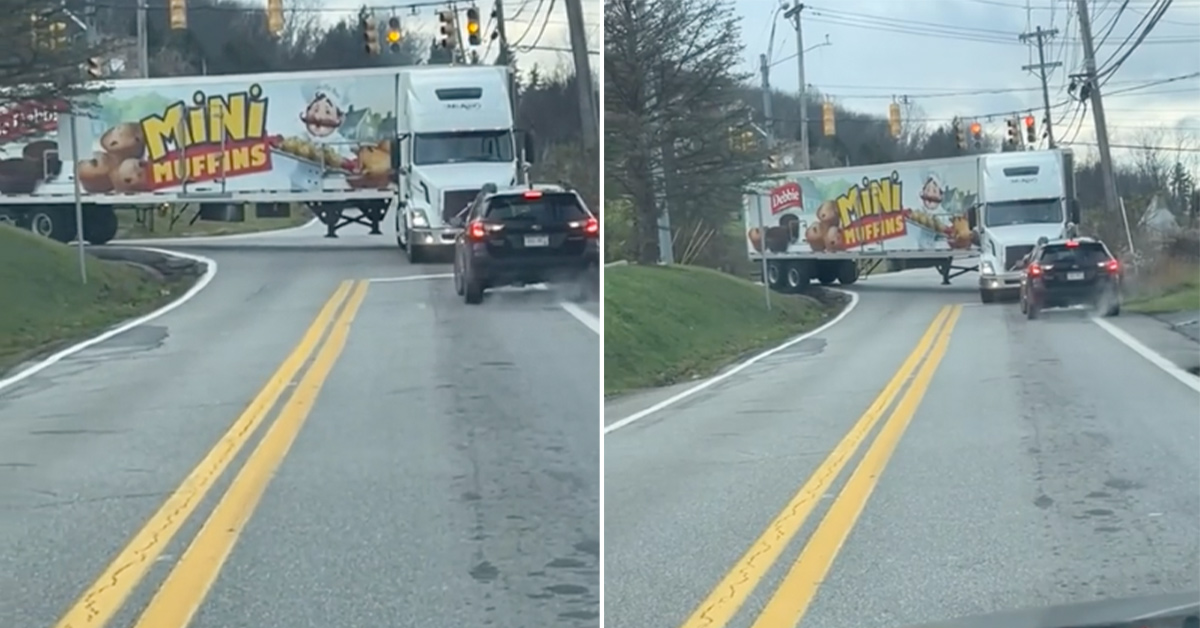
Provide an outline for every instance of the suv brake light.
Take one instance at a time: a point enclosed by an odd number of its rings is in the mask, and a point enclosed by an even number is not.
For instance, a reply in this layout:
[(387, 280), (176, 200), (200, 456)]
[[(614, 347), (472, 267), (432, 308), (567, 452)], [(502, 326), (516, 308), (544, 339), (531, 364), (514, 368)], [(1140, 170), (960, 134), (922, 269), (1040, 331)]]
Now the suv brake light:
[(590, 236), (599, 234), (599, 226), (598, 221), (595, 217), (591, 217), (587, 219), (584, 228), (584, 233)]
[(470, 240), (480, 241), (485, 239), (486, 235), (486, 231), (483, 224), (478, 221), (474, 221), (469, 224), (468, 231), (468, 236)]
[(1028, 266), (1027, 271), (1028, 275), (1032, 277), (1042, 276), (1043, 271), (1042, 267), (1038, 263), (1033, 263)]
[(528, 190), (523, 193), (523, 197), (526, 199), (537, 199), (542, 198), (543, 192), (539, 190)]
[(1075, 248), (1079, 246), (1079, 245), (1078, 241), (1074, 240), (1069, 240), (1065, 242), (1065, 246), (1068, 248)]
[(1119, 271), (1120, 267), (1119, 263), (1117, 259), (1111, 259), (1105, 262), (1098, 264), (1110, 273), (1116, 273)]

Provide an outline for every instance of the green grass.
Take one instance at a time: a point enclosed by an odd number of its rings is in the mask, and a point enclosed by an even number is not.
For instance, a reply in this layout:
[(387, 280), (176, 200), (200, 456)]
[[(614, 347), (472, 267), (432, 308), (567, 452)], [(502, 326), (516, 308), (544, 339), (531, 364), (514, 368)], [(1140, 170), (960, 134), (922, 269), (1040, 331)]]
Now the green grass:
[(142, 223), (137, 222), (137, 213), (131, 209), (122, 209), (117, 211), (119, 228), (117, 238), (126, 239), (203, 237), (247, 233), (263, 232), (300, 226), (309, 222), (313, 216), (308, 210), (298, 206), (293, 208), (290, 216), (278, 218), (261, 218), (256, 216), (252, 207), (247, 207), (244, 222), (232, 222), (198, 220), (192, 224), (188, 224), (195, 210), (189, 210), (171, 226), (169, 215), (156, 215)]
[(164, 283), (146, 272), (124, 264), (86, 257), (88, 284), (81, 283), (76, 249), (0, 223), (0, 371), (0, 375), (21, 362), (93, 335), (122, 321), (151, 311), (171, 300), (190, 286)]
[(1127, 301), (1124, 306), (1126, 310), (1144, 314), (1161, 314), (1193, 310), (1200, 310), (1200, 279), (1194, 276), (1159, 288), (1146, 295)]
[(766, 310), (761, 286), (732, 276), (699, 267), (651, 267), (630, 265), (604, 269), (605, 395), (643, 388), (667, 385), (692, 378), (709, 376), (736, 359), (816, 327), (828, 319), (842, 306), (821, 304), (810, 298), (772, 293), (772, 310)]

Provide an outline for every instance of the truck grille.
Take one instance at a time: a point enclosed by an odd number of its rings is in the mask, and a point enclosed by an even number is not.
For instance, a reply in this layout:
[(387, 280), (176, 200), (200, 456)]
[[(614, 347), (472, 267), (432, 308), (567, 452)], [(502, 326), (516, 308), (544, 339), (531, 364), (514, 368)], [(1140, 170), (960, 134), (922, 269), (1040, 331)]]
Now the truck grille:
[(1034, 249), (1034, 245), (1022, 245), (1020, 246), (1012, 246), (1006, 247), (1005, 251), (1004, 266), (1006, 270), (1012, 270), (1017, 263), (1027, 254)]
[(445, 192), (443, 198), (443, 209), (442, 214), (444, 222), (457, 215), (468, 205), (474, 200), (480, 190), (475, 189), (473, 190), (458, 190)]

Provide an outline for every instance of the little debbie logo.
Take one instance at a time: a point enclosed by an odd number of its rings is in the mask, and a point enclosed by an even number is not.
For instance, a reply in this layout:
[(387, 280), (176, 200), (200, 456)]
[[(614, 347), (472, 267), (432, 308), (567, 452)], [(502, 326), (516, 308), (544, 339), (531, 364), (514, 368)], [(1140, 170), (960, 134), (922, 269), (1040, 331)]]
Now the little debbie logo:
[(801, 193), (801, 189), (798, 183), (793, 182), (789, 182), (773, 189), (770, 194), (770, 209), (772, 215), (792, 209), (798, 209), (802, 208), (803, 204)]
[(139, 122), (146, 144), (146, 186), (150, 190), (180, 185), (185, 179), (189, 182), (200, 182), (263, 172), (271, 170), (270, 140), (266, 133), (268, 102), (258, 84), (252, 84), (246, 92), (231, 93), (226, 96), (209, 96), (198, 90), (193, 96), (191, 106), (181, 100), (166, 108), (162, 114), (147, 116)]

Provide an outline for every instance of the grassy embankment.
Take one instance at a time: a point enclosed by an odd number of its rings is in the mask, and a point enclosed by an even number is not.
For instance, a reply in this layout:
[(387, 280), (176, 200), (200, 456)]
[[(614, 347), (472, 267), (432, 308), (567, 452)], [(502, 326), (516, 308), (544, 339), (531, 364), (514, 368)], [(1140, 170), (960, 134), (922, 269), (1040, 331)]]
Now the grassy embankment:
[(656, 386), (661, 386), (710, 375), (739, 358), (761, 350), (816, 327), (833, 317), (845, 305), (840, 295), (823, 290), (824, 302), (810, 297), (772, 294), (772, 310), (766, 310), (761, 286), (718, 271), (688, 266), (652, 267), (630, 265), (609, 267), (604, 272), (605, 362), (605, 395)]
[(199, 220), (189, 225), (194, 210), (189, 210), (172, 225), (169, 216), (160, 214), (149, 217), (142, 223), (137, 222), (137, 213), (130, 209), (117, 210), (118, 222), (118, 239), (136, 239), (186, 237), (205, 237), (270, 231), (300, 226), (312, 221), (313, 215), (302, 205), (293, 205), (290, 217), (257, 217), (252, 206), (247, 206), (243, 221), (237, 222)]
[(0, 223), (0, 375), (20, 363), (96, 334), (124, 320), (150, 312), (175, 298), (190, 287), (190, 281), (165, 282), (146, 270), (118, 262), (106, 261), (87, 256), (88, 284), (81, 284), (76, 249)]
[(1136, 286), (1135, 294), (1126, 301), (1124, 308), (1128, 311), (1151, 315), (1200, 310), (1200, 265), (1173, 264), (1165, 268), (1159, 269)]

